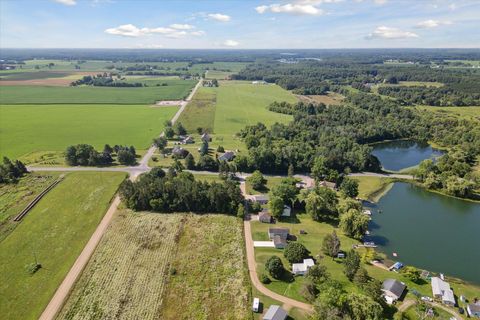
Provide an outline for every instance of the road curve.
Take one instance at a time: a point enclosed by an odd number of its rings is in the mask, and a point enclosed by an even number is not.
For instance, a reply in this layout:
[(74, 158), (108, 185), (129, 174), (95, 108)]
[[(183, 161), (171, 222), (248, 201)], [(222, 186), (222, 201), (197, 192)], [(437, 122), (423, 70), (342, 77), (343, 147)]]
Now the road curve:
[[(82, 272), (103, 236), (120, 204), (120, 198), (117, 194), (109, 208), (84, 248), (69, 271), (40, 317), (39, 320), (50, 320), (54, 319), (63, 306), (69, 294)], [(32, 167), (26, 168), (30, 171), (81, 171), (126, 172), (130, 174), (130, 179), (135, 180), (140, 174), (149, 170), (148, 163), (149, 158), (153, 155), (155, 148), (152, 146), (142, 159), (139, 166), (133, 167), (109, 167), (105, 168), (87, 167), (48, 167), (38, 168)], [(176, 121), (185, 108), (186, 104), (189, 102), (203, 80), (200, 80), (190, 94), (186, 101), (172, 119), (172, 123)]]
[(291, 307), (295, 307), (309, 312), (313, 311), (313, 306), (284, 296), (276, 293), (268, 289), (259, 281), (258, 276), (256, 270), (256, 265), (254, 252), (253, 239), (252, 241), (250, 222), (246, 220), (244, 223), (244, 231), (246, 250), (247, 260), (249, 273), (251, 281), (255, 288), (263, 294), (274, 299), (283, 303), (287, 306)]

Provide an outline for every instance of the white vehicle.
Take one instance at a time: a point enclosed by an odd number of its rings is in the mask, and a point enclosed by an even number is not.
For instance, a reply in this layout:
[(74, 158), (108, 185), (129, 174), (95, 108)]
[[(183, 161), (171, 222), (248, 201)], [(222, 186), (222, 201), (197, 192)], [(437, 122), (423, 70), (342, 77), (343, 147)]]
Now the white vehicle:
[(258, 312), (259, 310), (259, 305), (260, 303), (259, 298), (254, 298), (253, 303), (253, 304), (252, 308), (253, 312)]
[(421, 299), (423, 301), (433, 302), (433, 299), (430, 297), (426, 296), (422, 296)]

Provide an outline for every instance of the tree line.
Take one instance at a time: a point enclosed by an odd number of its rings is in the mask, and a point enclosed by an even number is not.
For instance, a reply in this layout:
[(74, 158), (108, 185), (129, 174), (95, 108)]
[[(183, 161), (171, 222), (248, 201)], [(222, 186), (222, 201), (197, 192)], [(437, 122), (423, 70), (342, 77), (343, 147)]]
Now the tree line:
[(23, 177), (28, 171), (25, 165), (19, 160), (12, 161), (7, 157), (3, 157), (3, 161), (0, 165), (0, 184), (4, 184), (13, 183), (17, 182), (19, 178)]
[(142, 83), (138, 82), (133, 83), (122, 81), (119, 75), (116, 81), (111, 74), (103, 73), (105, 74), (99, 74), (95, 76), (91, 76), (89, 75), (85, 76), (80, 79), (75, 81), (70, 84), (72, 86), (87, 85), (91, 86), (110, 87), (141, 87), (146, 86)]
[(86, 144), (79, 144), (67, 147), (65, 154), (65, 160), (68, 165), (73, 166), (102, 166), (111, 165), (113, 162), (113, 156), (116, 155), (118, 162), (123, 165), (132, 165), (136, 164), (136, 149), (132, 146), (126, 146), (116, 145), (112, 147), (106, 143), (102, 152), (97, 151), (93, 146)]

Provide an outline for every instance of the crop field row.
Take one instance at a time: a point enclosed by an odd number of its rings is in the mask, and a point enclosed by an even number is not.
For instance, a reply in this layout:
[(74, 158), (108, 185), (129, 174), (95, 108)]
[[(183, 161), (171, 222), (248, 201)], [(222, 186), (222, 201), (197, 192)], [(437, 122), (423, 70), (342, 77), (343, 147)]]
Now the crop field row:
[(214, 133), (215, 106), (216, 104), (216, 91), (212, 88), (204, 87), (200, 87), (195, 94), (191, 102), (190, 101), (178, 120), (185, 126), (186, 130), (190, 133), (195, 133), (198, 127), (202, 128), (210, 133)]
[(176, 81), (166, 86), (142, 87), (99, 87), (87, 86), (71, 87), (49, 86), (0, 86), (0, 104), (152, 104), (159, 100), (179, 100), (184, 99), (195, 85), (195, 81)]
[(129, 211), (122, 211), (115, 218), (91, 259), (81, 277), (72, 292), (58, 319), (158, 319), (171, 258), (175, 250), (182, 219), (181, 214), (162, 215), (147, 213), (133, 213)]
[[(0, 308), (3, 319), (37, 319), (68, 272), (103, 217), (118, 186), (125, 177), (124, 173), (100, 172), (68, 173), (64, 179), (41, 200), (4, 240), (0, 241), (0, 272), (3, 276), (0, 282)], [(41, 268), (31, 275), (27, 267), (36, 262), (40, 264)], [(19, 198), (23, 191), (19, 190)]]
[(244, 260), (241, 221), (234, 217), (218, 215), (134, 213), (124, 209), (115, 218), (91, 259), (58, 318), (65, 319), (247, 319), (251, 316), (249, 309), (248, 281), (243, 266)]
[(100, 149), (106, 144), (132, 145), (139, 149), (147, 149), (153, 138), (163, 131), (164, 122), (172, 118), (178, 107), (164, 107), (154, 108), (142, 105), (44, 105), (40, 106), (30, 105), (0, 106), (0, 155), (15, 158), (22, 156), (29, 158), (29, 154), (36, 152), (36, 157), (42, 157), (38, 152), (51, 153), (55, 151), (64, 151), (67, 146), (80, 143), (90, 144)]

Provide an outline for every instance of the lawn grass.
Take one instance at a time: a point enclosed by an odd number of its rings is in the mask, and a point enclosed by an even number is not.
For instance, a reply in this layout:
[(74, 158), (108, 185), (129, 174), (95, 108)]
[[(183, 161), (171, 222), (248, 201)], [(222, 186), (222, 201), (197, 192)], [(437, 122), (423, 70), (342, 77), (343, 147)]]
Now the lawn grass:
[(184, 215), (178, 214), (139, 213), (128, 210), (122, 210), (115, 217), (73, 290), (60, 314), (58, 319), (105, 319), (111, 317), (117, 319), (160, 319), (162, 300), (165, 287), (168, 282), (169, 266), (172, 256), (176, 250), (176, 244)]
[(12, 232), (19, 224), (18, 222), (14, 222), (13, 218), (17, 215), (39, 194), (58, 178), (60, 174), (53, 172), (43, 173), (31, 173), (20, 179), (17, 183), (11, 184), (0, 184), (0, 242)]
[(265, 187), (266, 186), (264, 190), (254, 190), (251, 185), (247, 179), (245, 184), (246, 188), (247, 194), (251, 195), (256, 194), (267, 194), (270, 190), (271, 188), (280, 184), (283, 178), (281, 177), (265, 177), (266, 183)]
[(247, 274), (244, 268), (245, 258), (243, 232), (243, 222), (236, 217), (221, 215), (187, 215), (185, 219), (182, 232), (178, 242), (177, 252), (171, 262), (171, 273), (162, 308), (161, 319), (248, 319), (252, 317), (249, 295)]
[(382, 178), (370, 176), (363, 176), (359, 177), (353, 177), (354, 180), (358, 181), (359, 185), (359, 193), (358, 197), (362, 199), (368, 200), (373, 202), (377, 202), (392, 186), (392, 179), (386, 178)]
[(179, 120), (184, 126), (189, 134), (197, 133), (197, 128), (202, 128), (205, 132), (214, 133), (214, 124), (216, 104), (216, 94), (213, 88), (205, 87), (199, 87), (194, 96), (180, 116)]
[[(121, 181), (125, 178), (125, 174), (120, 173), (81, 172), (67, 174), (62, 182), (53, 189), (34, 207), (9, 236), (0, 243), (0, 274), (4, 275), (0, 285), (0, 308), (4, 319), (37, 319), (48, 303), (50, 299), (82, 250), (105, 213), (113, 196)], [(35, 255), (42, 268), (32, 275), (27, 272), (25, 266), (35, 262)]]
[(140, 87), (125, 87), (120, 88), (110, 87), (79, 86), (75, 87), (45, 86), (0, 86), (0, 104), (152, 104), (159, 100), (179, 100), (185, 98), (189, 93), (195, 84), (195, 81), (183, 81), (168, 86)]
[(36, 72), (0, 72), (0, 84), (1, 86), (1, 81), (6, 80), (13, 80), (17, 81), (26, 80), (33, 80), (51, 78), (62, 78), (70, 75), (70, 72), (48, 71), (40, 71)]
[(49, 105), (45, 106), (17, 105), (0, 106), (0, 155), (16, 158), (29, 153), (41, 151), (47, 153), (55, 151), (64, 151), (67, 146), (80, 143), (88, 143), (101, 150), (106, 143), (113, 145), (133, 145), (138, 149), (147, 149), (153, 138), (157, 136), (162, 132), (165, 120), (170, 120), (177, 111), (177, 107), (168, 107), (156, 108), (140, 105), (125, 106), (113, 105)]
[(251, 125), (261, 122), (268, 126), (277, 122), (282, 123), (286, 123), (292, 120), (292, 116), (272, 112), (267, 109), (268, 105), (275, 101), (285, 101), (293, 103), (297, 101), (294, 95), (278, 86), (274, 85), (254, 85), (249, 82), (239, 81), (220, 81), (220, 87), (213, 88), (216, 95), (216, 104), (214, 126), (214, 136), (213, 141), (224, 146), (227, 149), (246, 149), (244, 143), (238, 138), (235, 135), (243, 129), (247, 125)]

